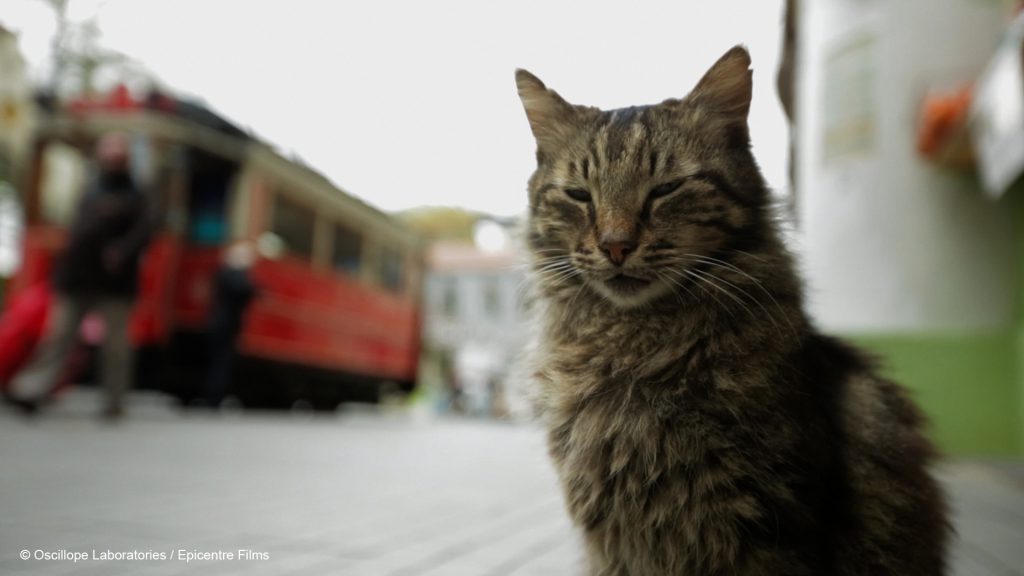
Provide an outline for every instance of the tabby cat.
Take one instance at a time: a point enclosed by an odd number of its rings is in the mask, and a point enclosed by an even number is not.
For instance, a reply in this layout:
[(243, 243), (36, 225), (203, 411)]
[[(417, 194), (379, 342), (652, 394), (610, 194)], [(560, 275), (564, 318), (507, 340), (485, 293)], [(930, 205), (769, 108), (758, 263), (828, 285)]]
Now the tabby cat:
[(845, 343), (817, 332), (803, 310), (801, 285), (772, 215), (765, 183), (751, 152), (747, 119), (753, 90), (748, 51), (738, 46), (722, 56), (686, 98), (609, 111), (569, 104), (526, 70), (516, 71), (517, 86), (536, 142), (537, 169), (530, 179), (527, 236), (536, 283), (539, 333), (528, 362), (548, 431), (549, 446), (571, 516), (584, 533), (590, 574), (603, 576), (732, 575), (942, 575), (949, 532), (944, 496), (927, 469), (934, 451), (922, 432), (922, 416), (901, 387), (880, 377), (866, 356)]

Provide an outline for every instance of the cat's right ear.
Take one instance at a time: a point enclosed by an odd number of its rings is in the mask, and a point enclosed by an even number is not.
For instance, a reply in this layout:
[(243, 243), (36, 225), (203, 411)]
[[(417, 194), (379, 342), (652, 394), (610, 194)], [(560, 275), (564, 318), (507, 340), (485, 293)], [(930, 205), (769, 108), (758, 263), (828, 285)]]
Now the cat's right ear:
[(546, 87), (542, 81), (526, 70), (516, 69), (516, 80), (518, 92), (526, 112), (531, 129), (537, 141), (539, 150), (558, 146), (564, 142), (571, 130), (574, 117), (576, 113), (574, 107), (566, 101), (554, 91)]

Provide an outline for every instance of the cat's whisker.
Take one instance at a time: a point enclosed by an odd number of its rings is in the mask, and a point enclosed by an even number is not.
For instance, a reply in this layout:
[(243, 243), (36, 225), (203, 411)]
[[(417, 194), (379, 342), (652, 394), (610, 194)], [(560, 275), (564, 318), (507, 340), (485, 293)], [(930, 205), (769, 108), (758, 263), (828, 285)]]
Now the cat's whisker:
[(557, 260), (565, 260), (569, 258), (570, 254), (563, 252), (552, 255), (537, 257), (535, 261), (541, 262)]
[(564, 324), (572, 313), (574, 313), (573, 305), (579, 296), (582, 294), (586, 287), (586, 282), (581, 282), (575, 293), (570, 298), (568, 302), (564, 308), (559, 321), (560, 324)]
[[(737, 286), (711, 273), (695, 269), (688, 270), (688, 271), (705, 278), (709, 284), (713, 286), (731, 298), (746, 311), (751, 318), (755, 318), (757, 316), (744, 300), (736, 295), (728, 289), (715, 282), (717, 280), (739, 290)], [(745, 294), (747, 292), (740, 290)], [(769, 318), (771, 317), (770, 313)]]
[(536, 268), (535, 267), (534, 272), (540, 275), (544, 275), (550, 272), (565, 270), (573, 268), (572, 263), (564, 260), (560, 261), (552, 262)]
[(713, 298), (722, 310), (725, 310), (727, 314), (734, 319), (737, 319), (731, 307), (724, 302), (713, 292), (704, 287), (702, 284), (708, 284), (721, 291), (725, 291), (720, 287), (707, 279), (695, 274), (691, 270), (687, 269), (677, 270), (671, 268), (680, 274), (680, 276), (684, 275), (695, 280), (694, 285)]
[(555, 276), (554, 280), (559, 283), (564, 283), (564, 281), (571, 279), (575, 277), (581, 276), (580, 271), (574, 268), (570, 269), (562, 272)]
[(520, 280), (515, 290), (515, 297), (517, 301), (521, 301), (525, 300), (528, 293), (535, 285), (534, 279), (529, 276), (526, 276)]
[[(681, 263), (698, 263), (738, 273), (752, 282), (765, 293), (772, 302), (794, 335), (799, 335), (797, 331), (781, 306), (770, 292), (764, 287), (762, 283), (748, 274), (724, 261), (695, 254), (684, 254), (680, 256), (674, 256), (666, 257), (662, 263), (669, 261)], [(702, 273), (717, 281), (725, 284), (734, 289), (762, 309), (769, 320), (777, 330), (781, 328), (776, 318), (776, 314), (769, 310), (761, 300), (755, 297), (742, 287), (717, 274), (707, 271), (694, 270), (695, 272)]]
[(566, 279), (575, 274), (572, 270), (559, 270), (552, 273), (543, 277), (544, 280), (551, 284), (557, 285), (562, 283)]
[(695, 295), (686, 286), (672, 278), (663, 272), (655, 270), (655, 275), (664, 282), (670, 284), (669, 289), (678, 301), (681, 307), (685, 307), (685, 303), (681, 295), (676, 288), (677, 287), (686, 290), (695, 301), (696, 299)]
[[(687, 290), (687, 291), (695, 300), (699, 301), (695, 294), (687, 288), (685, 283), (680, 280), (688, 280), (684, 270), (672, 268), (666, 268), (665, 273), (674, 274), (678, 280), (674, 280), (674, 284)], [(703, 293), (712, 297), (721, 305), (722, 305), (721, 301), (717, 299), (717, 297), (697, 282), (692, 282), (695, 287)], [(700, 280), (698, 277), (696, 280)]]
[(500, 266), (498, 270), (511, 272), (518, 271), (529, 271), (536, 263), (528, 260), (524, 260)]
[(557, 272), (546, 275), (539, 278), (539, 284), (548, 287), (559, 287), (564, 279), (562, 276), (570, 274), (568, 271), (560, 271), (562, 272)]
[(583, 275), (575, 266), (568, 262), (564, 262), (557, 266), (553, 266), (540, 272), (540, 279), (552, 285), (557, 286), (565, 283), (565, 281), (577, 276)]
[(731, 249), (732, 252), (735, 252), (749, 257), (762, 263), (768, 263), (768, 260), (765, 258), (740, 249)]
[(705, 275), (711, 279), (722, 283), (736, 290), (745, 297), (759, 306), (765, 313), (765, 314), (770, 321), (777, 330), (779, 326), (772, 312), (767, 309), (761, 301), (755, 298), (748, 292), (741, 287), (720, 276), (713, 273), (713, 272), (694, 269), (695, 273)]
[(557, 256), (555, 257), (547, 257), (536, 261), (529, 264), (529, 267), (534, 268), (540, 268), (553, 263), (568, 262), (569, 260), (567, 256)]
[(654, 269), (653, 271), (657, 277), (673, 285), (673, 286), (681, 288), (686, 291), (690, 296), (696, 300), (696, 296), (685, 284), (674, 278), (669, 274), (672, 270), (662, 270)]
[(551, 261), (539, 266), (535, 267), (535, 270), (539, 272), (543, 272), (548, 270), (572, 266), (572, 264), (569, 260), (565, 259), (560, 259), (555, 261)]
[(552, 263), (536, 269), (535, 270), (536, 273), (543, 275), (550, 272), (554, 272), (573, 268), (572, 264), (568, 262), (558, 262), (556, 263)]
[(726, 261), (709, 256), (704, 256), (692, 254), (684, 254), (684, 256), (688, 256), (714, 266), (723, 267), (733, 271), (743, 276), (748, 279), (766, 295), (770, 299), (777, 310), (787, 324), (794, 335), (798, 335), (796, 328), (792, 323), (785, 311), (774, 296), (764, 285), (761, 281), (755, 278), (735, 265)]

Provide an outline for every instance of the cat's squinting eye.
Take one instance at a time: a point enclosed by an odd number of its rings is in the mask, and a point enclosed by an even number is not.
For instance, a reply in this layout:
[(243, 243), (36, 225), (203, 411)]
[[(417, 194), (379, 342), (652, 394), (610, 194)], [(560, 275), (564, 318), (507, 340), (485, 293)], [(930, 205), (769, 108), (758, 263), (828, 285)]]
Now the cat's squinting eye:
[(582, 189), (566, 189), (565, 194), (574, 200), (579, 202), (588, 203), (592, 201), (592, 197), (590, 193), (586, 190)]
[(655, 187), (651, 189), (648, 195), (648, 199), (651, 200), (669, 195), (674, 192), (682, 186), (683, 182), (682, 180), (675, 180)]

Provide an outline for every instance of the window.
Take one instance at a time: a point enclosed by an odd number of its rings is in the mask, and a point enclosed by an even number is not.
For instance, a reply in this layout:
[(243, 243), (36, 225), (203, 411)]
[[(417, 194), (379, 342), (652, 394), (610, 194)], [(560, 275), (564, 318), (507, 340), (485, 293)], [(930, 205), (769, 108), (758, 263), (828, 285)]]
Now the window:
[(488, 318), (496, 319), (501, 316), (501, 287), (497, 277), (483, 277), (483, 302), (484, 312)]
[(402, 292), (404, 285), (404, 261), (400, 252), (391, 248), (384, 248), (381, 250), (380, 273), (380, 281), (383, 286), (390, 291), (398, 293)]
[(272, 232), (279, 236), (283, 242), (287, 254), (311, 260), (313, 251), (315, 220), (315, 214), (312, 210), (301, 205), (278, 193), (275, 197), (273, 215)]
[(447, 318), (453, 318), (457, 316), (458, 296), (458, 287), (456, 278), (444, 278), (442, 286), (442, 300), (441, 304), (442, 312)]
[(222, 168), (211, 159), (204, 162), (196, 162), (190, 179), (189, 216), (189, 239), (192, 243), (200, 245), (218, 245), (224, 243), (228, 236), (227, 224), (225, 215), (232, 174), (227, 168)]
[(335, 225), (333, 233), (333, 246), (332, 263), (335, 270), (341, 271), (349, 274), (356, 275), (360, 269), (362, 248), (362, 238), (358, 233), (342, 225)]
[(76, 148), (60, 143), (48, 144), (43, 154), (39, 193), (39, 219), (46, 224), (66, 225), (70, 223), (87, 182), (88, 161), (86, 156)]

